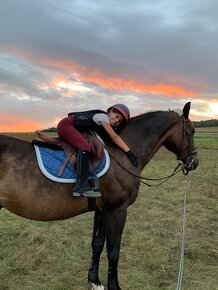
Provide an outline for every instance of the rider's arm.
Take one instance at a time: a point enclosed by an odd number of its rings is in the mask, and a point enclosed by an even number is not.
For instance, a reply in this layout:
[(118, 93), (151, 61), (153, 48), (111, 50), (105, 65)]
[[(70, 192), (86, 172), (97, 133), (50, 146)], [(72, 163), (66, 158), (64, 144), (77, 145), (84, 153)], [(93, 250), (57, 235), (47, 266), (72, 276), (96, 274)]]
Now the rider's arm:
[(101, 123), (104, 128), (115, 144), (119, 147), (125, 152), (128, 152), (130, 149), (126, 144), (121, 138), (120, 136), (116, 134), (110, 124), (106, 122), (102, 121), (101, 122)]

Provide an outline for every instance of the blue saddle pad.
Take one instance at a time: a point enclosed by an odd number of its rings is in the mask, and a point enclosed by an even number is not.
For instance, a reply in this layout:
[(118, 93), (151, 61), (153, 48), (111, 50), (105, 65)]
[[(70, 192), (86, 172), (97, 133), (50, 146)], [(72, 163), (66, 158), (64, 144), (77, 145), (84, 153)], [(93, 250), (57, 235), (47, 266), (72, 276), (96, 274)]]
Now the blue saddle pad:
[[(75, 169), (73, 169), (70, 163), (71, 162), (68, 162), (61, 176), (57, 176), (64, 161), (67, 157), (64, 151), (63, 150), (59, 150), (53, 149), (46, 147), (34, 145), (34, 146), (36, 153), (38, 164), (40, 169), (45, 176), (50, 179), (57, 182), (68, 183), (75, 183), (76, 181), (76, 173)], [(108, 169), (110, 164), (110, 160), (108, 152), (104, 149), (104, 155), (100, 163), (94, 170), (95, 174), (99, 177), (106, 173)], [(90, 175), (88, 179), (94, 179), (95, 177), (94, 175)]]

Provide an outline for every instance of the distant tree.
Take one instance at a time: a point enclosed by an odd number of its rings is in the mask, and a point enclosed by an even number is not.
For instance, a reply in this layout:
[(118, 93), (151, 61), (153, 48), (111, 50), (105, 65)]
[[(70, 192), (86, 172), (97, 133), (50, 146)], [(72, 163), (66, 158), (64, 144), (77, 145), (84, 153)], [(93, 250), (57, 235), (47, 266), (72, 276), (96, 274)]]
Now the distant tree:
[(195, 121), (193, 122), (196, 128), (197, 127), (213, 127), (218, 126), (218, 120), (216, 119), (210, 119), (212, 120), (208, 120), (202, 121), (204, 120), (199, 121)]
[(58, 130), (54, 127), (49, 127), (51, 128), (44, 129), (41, 131), (46, 132), (55, 132)]

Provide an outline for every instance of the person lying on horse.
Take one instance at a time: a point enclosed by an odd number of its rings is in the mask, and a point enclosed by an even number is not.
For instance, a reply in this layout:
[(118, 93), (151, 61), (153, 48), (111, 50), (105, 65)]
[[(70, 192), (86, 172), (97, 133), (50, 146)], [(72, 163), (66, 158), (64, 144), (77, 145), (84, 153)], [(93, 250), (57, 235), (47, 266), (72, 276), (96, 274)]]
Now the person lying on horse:
[(104, 131), (116, 145), (124, 151), (132, 164), (136, 167), (138, 166), (138, 159), (125, 142), (121, 138), (117, 133), (129, 120), (130, 116), (129, 110), (127, 106), (123, 104), (116, 104), (108, 108), (106, 112), (101, 110), (92, 110), (88, 111), (68, 113), (68, 117), (66, 117), (60, 121), (57, 127), (57, 131), (58, 135), (64, 139), (73, 146), (78, 149), (77, 162), (77, 175), (76, 184), (73, 190), (73, 196), (80, 197), (80, 196), (93, 197), (97, 197), (101, 196), (101, 193), (92, 189), (89, 185), (88, 181), (89, 169), (89, 160), (91, 148), (90, 144), (87, 141), (81, 134), (80, 132), (87, 131), (93, 131), (97, 133)]

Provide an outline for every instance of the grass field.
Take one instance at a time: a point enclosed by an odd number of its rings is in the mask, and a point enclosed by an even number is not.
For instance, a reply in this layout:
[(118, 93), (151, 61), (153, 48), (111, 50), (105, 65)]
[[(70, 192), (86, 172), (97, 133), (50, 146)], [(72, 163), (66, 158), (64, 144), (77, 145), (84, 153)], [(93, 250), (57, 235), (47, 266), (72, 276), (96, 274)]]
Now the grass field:
[[(187, 191), (187, 210), (184, 271), (182, 289), (191, 290), (218, 290), (217, 218), (218, 164), (218, 128), (203, 130), (197, 130), (195, 141), (199, 151), (200, 164), (197, 170), (192, 172), (186, 177), (181, 174), (176, 175), (167, 182), (157, 187), (151, 188), (141, 184), (138, 200), (129, 208), (127, 221), (123, 235), (119, 267), (119, 275), (120, 285), (123, 290), (156, 290), (160, 289), (169, 290), (176, 288), (180, 257), (180, 250), (184, 192)], [(91, 253), (90, 245), (92, 233), (93, 213), (85, 214), (65, 221), (49, 222), (34, 222), (14, 215), (2, 208), (0, 215), (0, 290), (28, 289), (33, 290), (79, 290), (88, 289), (87, 274)], [(147, 177), (158, 177), (170, 174), (177, 164), (175, 156), (161, 148), (142, 173)], [(105, 251), (101, 260), (100, 275), (102, 283), (106, 286), (107, 270), (107, 261)], [(25, 139), (32, 140), (32, 134), (25, 135), (21, 134), (9, 134)]]

